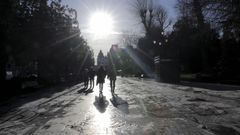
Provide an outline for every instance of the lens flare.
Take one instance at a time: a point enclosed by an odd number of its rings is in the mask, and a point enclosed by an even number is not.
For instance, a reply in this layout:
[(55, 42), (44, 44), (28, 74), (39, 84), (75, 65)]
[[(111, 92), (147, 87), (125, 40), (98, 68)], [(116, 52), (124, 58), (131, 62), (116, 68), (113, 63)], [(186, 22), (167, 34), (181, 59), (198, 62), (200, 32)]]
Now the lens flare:
[(113, 34), (113, 20), (110, 14), (109, 14), (105, 12), (97, 12), (93, 14), (92, 15), (90, 19), (89, 30), (89, 31), (99, 37), (105, 37), (111, 34), (112, 32)]

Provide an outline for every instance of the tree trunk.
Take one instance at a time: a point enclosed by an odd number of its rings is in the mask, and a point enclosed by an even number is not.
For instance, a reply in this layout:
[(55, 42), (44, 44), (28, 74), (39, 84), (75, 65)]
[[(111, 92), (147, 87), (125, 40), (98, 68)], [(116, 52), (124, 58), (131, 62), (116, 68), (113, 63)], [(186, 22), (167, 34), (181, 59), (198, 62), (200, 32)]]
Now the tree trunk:
[(205, 43), (207, 36), (206, 38), (204, 18), (202, 11), (202, 7), (201, 4), (199, 0), (193, 0), (193, 9), (197, 18), (198, 29), (200, 34), (201, 55), (202, 69), (203, 72), (207, 72), (207, 70), (209, 70), (207, 61), (206, 42)]
[(1, 82), (5, 81), (6, 77), (6, 68), (5, 70), (6, 62), (6, 58), (1, 57), (0, 64), (0, 82)]

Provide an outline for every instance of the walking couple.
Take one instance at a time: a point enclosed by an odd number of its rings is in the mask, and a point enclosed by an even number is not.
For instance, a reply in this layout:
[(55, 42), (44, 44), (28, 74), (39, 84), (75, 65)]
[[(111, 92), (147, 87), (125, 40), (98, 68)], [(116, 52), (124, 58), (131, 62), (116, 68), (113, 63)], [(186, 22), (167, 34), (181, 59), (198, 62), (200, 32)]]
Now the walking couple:
[(106, 75), (107, 77), (110, 81), (111, 93), (114, 94), (115, 92), (115, 87), (116, 77), (116, 73), (115, 68), (111, 67), (109, 67), (107, 71), (105, 70), (103, 66), (100, 66), (97, 72), (97, 86), (99, 83), (99, 91), (101, 95), (103, 90), (103, 84), (105, 83), (105, 79)]

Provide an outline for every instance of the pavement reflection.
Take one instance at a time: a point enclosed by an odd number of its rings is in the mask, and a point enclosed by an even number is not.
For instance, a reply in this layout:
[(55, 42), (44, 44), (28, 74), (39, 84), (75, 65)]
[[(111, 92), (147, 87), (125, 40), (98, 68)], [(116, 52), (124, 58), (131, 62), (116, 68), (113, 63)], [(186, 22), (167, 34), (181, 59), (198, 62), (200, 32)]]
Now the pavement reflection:
[[(113, 134), (111, 126), (112, 120), (111, 122), (112, 113), (110, 109), (108, 109), (109, 101), (109, 100), (111, 97), (112, 96), (110, 91), (109, 84), (107, 83), (104, 84), (103, 93), (101, 94), (99, 94), (99, 87), (95, 87), (94, 89), (95, 101), (93, 102), (94, 108), (93, 110), (92, 108), (92, 114), (93, 118), (92, 119), (93, 127), (91, 127), (92, 131), (91, 132), (95, 134)], [(107, 79), (106, 82), (108, 82)]]

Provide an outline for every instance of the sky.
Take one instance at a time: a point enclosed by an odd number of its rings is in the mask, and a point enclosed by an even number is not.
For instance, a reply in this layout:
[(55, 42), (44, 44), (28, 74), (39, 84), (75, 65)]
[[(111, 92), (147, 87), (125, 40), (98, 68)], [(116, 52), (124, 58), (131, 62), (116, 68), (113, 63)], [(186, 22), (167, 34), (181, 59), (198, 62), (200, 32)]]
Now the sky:
[[(79, 25), (81, 32), (83, 36), (87, 41), (91, 48), (93, 49), (95, 57), (96, 57), (99, 51), (102, 50), (105, 55), (109, 50), (112, 44), (120, 44), (123, 36), (122, 33), (130, 34), (143, 35), (144, 33), (140, 20), (136, 15), (135, 11), (133, 7), (133, 1), (135, 0), (62, 0), (63, 3), (68, 5), (72, 8), (77, 10), (78, 16)], [(108, 14), (112, 18), (113, 22), (112, 24), (114, 33), (104, 37), (99, 37), (93, 34), (88, 31), (90, 26), (91, 20), (92, 15), (99, 12), (103, 12)], [(156, 2), (161, 4), (167, 11), (170, 18), (174, 21), (176, 18), (176, 11), (175, 6), (176, 0), (156, 0)]]

